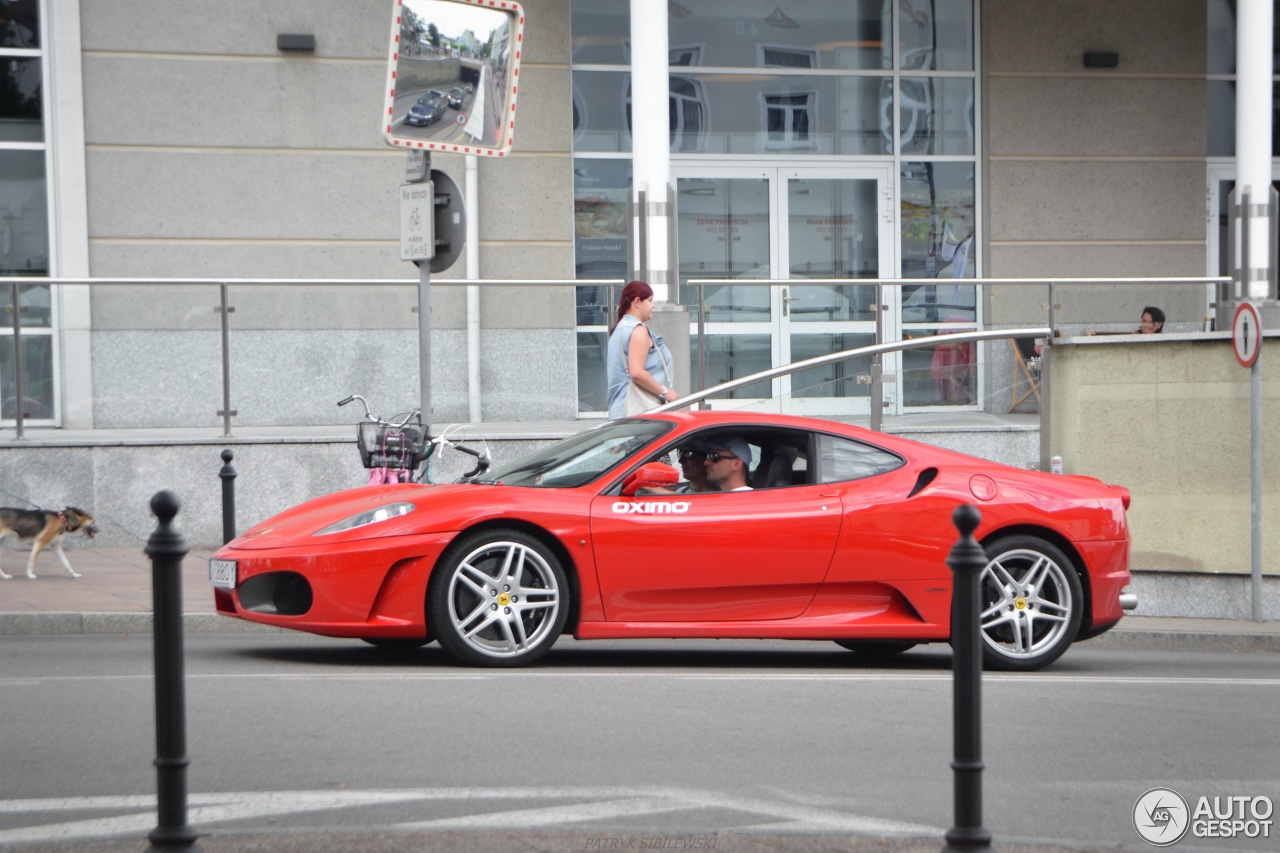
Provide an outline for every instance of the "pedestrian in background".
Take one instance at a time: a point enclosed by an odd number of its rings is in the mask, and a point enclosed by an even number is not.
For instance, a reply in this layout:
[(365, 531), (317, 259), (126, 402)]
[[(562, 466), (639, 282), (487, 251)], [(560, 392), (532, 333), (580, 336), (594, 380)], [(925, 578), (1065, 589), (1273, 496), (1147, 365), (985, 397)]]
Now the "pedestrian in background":
[(1165, 314), (1159, 307), (1149, 306), (1143, 309), (1138, 334), (1155, 334), (1162, 333), (1163, 327), (1165, 320)]
[(611, 332), (607, 356), (608, 418), (613, 419), (634, 415), (680, 397), (670, 386), (673, 381), (672, 358), (661, 337), (653, 334), (646, 324), (652, 317), (654, 309), (653, 291), (647, 283), (633, 279), (624, 287), (619, 302), (616, 324)]

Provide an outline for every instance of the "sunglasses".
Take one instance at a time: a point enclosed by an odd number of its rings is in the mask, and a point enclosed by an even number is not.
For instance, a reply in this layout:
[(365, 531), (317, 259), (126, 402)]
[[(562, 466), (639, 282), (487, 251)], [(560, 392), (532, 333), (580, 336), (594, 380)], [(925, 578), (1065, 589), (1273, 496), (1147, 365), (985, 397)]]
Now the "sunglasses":
[(690, 461), (697, 458), (702, 458), (706, 456), (703, 452), (694, 450), (685, 450), (679, 452), (679, 459), (681, 462)]
[(733, 453), (713, 451), (706, 454), (705, 458), (714, 464), (722, 460), (737, 458)]

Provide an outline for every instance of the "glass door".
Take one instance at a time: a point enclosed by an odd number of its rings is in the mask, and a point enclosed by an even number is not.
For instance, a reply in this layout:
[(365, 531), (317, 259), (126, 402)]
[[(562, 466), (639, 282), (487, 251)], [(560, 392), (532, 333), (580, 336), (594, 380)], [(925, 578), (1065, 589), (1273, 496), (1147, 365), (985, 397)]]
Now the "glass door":
[[(681, 301), (691, 308), (692, 387), (707, 387), (775, 366), (875, 343), (875, 285), (830, 283), (834, 280), (869, 281), (893, 274), (893, 207), (889, 168), (876, 166), (714, 167), (690, 165), (675, 169), (677, 180)], [(869, 411), (868, 358), (817, 368), (739, 389), (712, 406), (738, 408), (758, 406), (811, 415), (866, 415)], [(744, 284), (703, 287), (706, 340), (700, 343), (697, 329), (698, 289), (690, 279), (742, 279)], [(750, 284), (750, 280), (795, 280), (795, 284), (767, 286)], [(804, 284), (805, 279), (827, 283)]]

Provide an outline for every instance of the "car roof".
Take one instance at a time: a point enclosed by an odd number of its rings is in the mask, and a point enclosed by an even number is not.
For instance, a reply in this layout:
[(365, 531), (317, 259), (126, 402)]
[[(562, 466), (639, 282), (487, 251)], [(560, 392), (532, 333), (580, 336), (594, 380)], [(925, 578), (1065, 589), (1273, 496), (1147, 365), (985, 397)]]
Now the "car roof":
[(875, 431), (851, 423), (821, 418), (763, 412), (739, 411), (692, 411), (683, 410), (637, 415), (638, 419), (660, 419), (673, 422), (685, 430), (740, 425), (745, 429), (766, 427), (802, 429), (844, 436), (878, 446), (909, 458), (919, 458), (923, 452), (937, 462), (947, 461), (970, 466), (1012, 468), (1004, 464), (895, 435)]

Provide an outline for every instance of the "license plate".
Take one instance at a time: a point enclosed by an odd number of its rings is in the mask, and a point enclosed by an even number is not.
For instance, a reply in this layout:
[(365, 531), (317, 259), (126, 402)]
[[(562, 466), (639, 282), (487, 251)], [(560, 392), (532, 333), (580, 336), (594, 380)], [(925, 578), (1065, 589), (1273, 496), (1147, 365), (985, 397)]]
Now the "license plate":
[(209, 577), (211, 584), (215, 587), (230, 589), (235, 589), (237, 577), (237, 563), (233, 560), (211, 559), (209, 563)]

